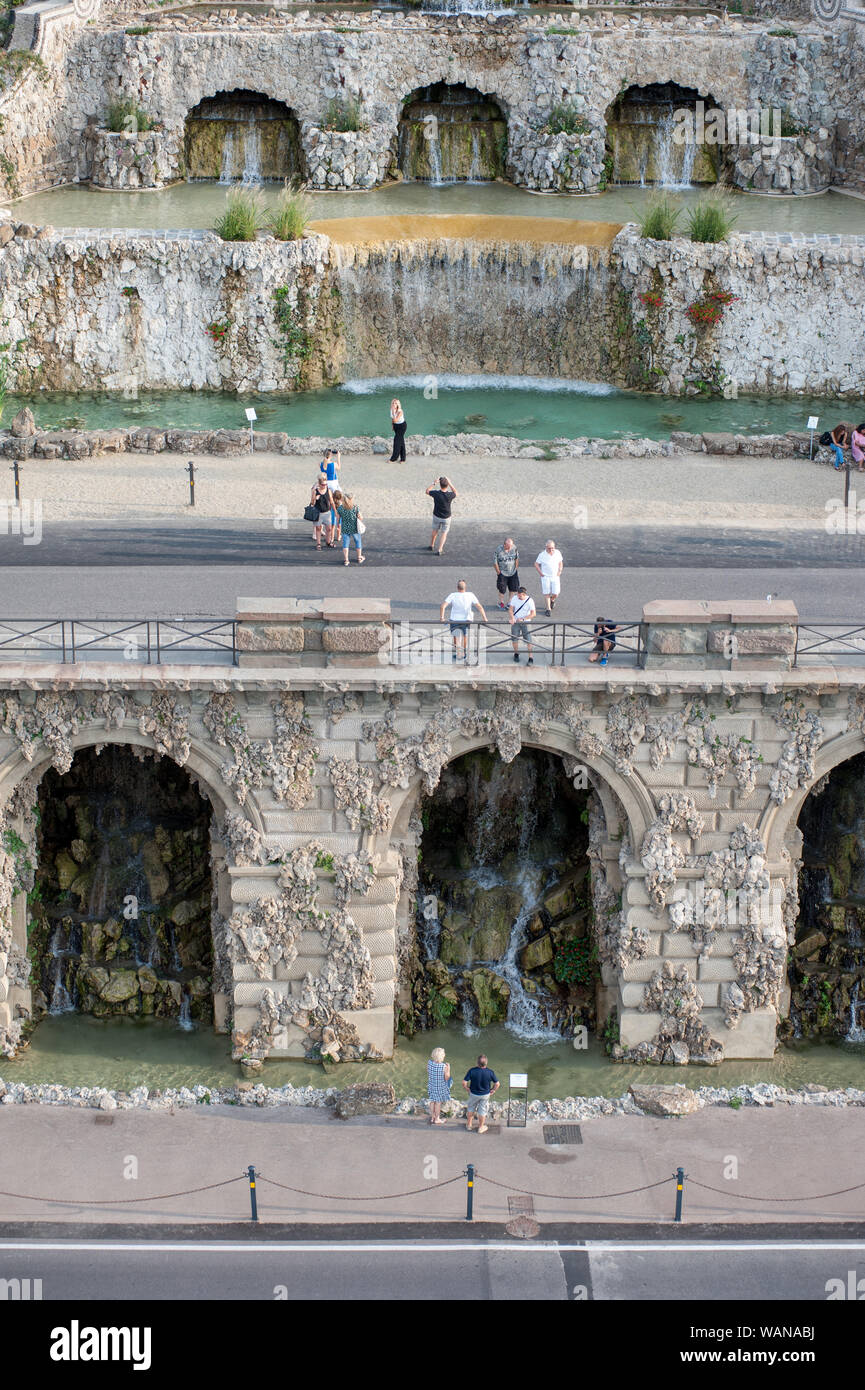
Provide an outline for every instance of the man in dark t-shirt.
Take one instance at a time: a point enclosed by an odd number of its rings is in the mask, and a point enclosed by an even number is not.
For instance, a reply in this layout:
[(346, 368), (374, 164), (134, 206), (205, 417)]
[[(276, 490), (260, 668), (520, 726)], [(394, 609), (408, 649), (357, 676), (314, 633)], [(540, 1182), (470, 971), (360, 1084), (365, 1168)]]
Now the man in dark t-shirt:
[(487, 1066), (487, 1058), (482, 1053), (477, 1060), (477, 1065), (468, 1071), (463, 1080), (464, 1089), (468, 1092), (466, 1129), (470, 1131), (473, 1127), (473, 1119), (476, 1114), (479, 1120), (478, 1134), (483, 1133), (487, 1130), (486, 1117), (489, 1111), (490, 1096), (499, 1089), (500, 1083), (493, 1070)]
[[(432, 498), (434, 505), (431, 540), (429, 548), (432, 552), (440, 555), (444, 547), (451, 520), (451, 507), (458, 494), (449, 480), (445, 475), (441, 475), (431, 487), (426, 490), (426, 494)], [(436, 549), (436, 542), (437, 537), (439, 543)]]

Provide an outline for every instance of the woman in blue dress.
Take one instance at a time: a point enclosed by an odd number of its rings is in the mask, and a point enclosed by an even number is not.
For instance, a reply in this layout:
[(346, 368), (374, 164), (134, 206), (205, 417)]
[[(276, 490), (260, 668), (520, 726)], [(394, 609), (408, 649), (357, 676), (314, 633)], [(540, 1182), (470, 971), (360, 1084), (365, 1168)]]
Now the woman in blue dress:
[(441, 1105), (450, 1101), (451, 1074), (450, 1065), (445, 1060), (445, 1049), (438, 1047), (431, 1052), (431, 1058), (428, 1062), (428, 1094), (430, 1118), (430, 1124), (444, 1124), (447, 1122), (440, 1116)]

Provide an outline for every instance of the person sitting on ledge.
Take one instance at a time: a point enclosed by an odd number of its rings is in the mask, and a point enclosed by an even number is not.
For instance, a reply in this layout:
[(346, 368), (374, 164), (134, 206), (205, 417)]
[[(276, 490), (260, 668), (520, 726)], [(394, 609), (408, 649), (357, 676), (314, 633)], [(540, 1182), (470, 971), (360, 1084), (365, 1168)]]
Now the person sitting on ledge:
[(602, 665), (607, 664), (608, 658), (615, 648), (616, 642), (615, 633), (619, 630), (618, 625), (602, 617), (598, 617), (594, 625), (595, 647), (588, 657), (589, 662), (598, 662)]
[(844, 448), (850, 447), (853, 430), (852, 423), (842, 421), (835, 426), (830, 435), (830, 446), (835, 454), (836, 461), (834, 466), (836, 470), (842, 468), (844, 463)]
[(851, 450), (854, 461), (857, 463), (858, 471), (865, 471), (865, 422), (858, 425), (851, 435)]

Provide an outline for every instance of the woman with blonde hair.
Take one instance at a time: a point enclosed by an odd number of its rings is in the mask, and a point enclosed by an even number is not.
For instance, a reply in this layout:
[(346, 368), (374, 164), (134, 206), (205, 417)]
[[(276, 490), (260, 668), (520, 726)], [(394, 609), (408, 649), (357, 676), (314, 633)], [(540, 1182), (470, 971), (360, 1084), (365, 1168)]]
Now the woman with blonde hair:
[(440, 1117), (441, 1105), (451, 1100), (450, 1093), (451, 1079), (450, 1064), (445, 1061), (445, 1049), (438, 1047), (432, 1051), (428, 1066), (428, 1092), (430, 1124), (445, 1124), (446, 1120)]
[(357, 552), (357, 559), (359, 564), (363, 564), (366, 560), (362, 553), (362, 531), (365, 529), (359, 507), (354, 505), (353, 494), (344, 493), (342, 501), (336, 509), (337, 523), (342, 528), (342, 544), (344, 559), (344, 565), (350, 565), (350, 542), (354, 542)]
[(397, 461), (406, 462), (406, 451), (405, 440), (407, 424), (400, 401), (395, 397), (391, 403), (390, 413), (394, 438), (392, 454), (390, 459), (391, 463)]

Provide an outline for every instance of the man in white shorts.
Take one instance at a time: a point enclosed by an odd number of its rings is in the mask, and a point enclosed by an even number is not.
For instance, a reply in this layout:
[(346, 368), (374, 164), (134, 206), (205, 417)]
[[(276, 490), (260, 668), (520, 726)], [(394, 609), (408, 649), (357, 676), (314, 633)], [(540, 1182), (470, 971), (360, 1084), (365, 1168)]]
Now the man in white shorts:
[(542, 592), (546, 600), (547, 614), (550, 617), (560, 590), (560, 583), (563, 566), (563, 558), (561, 553), (556, 547), (555, 540), (548, 540), (535, 562), (535, 567), (541, 578)]
[(456, 590), (448, 595), (441, 605), (440, 620), (444, 622), (446, 608), (450, 607), (449, 619), (454, 648), (451, 660), (455, 662), (460, 658), (467, 662), (467, 642), (469, 627), (473, 620), (473, 611), (475, 607), (479, 610), (482, 621), (486, 624), (487, 618), (483, 606), (473, 592), (467, 590), (466, 580), (460, 578)]

